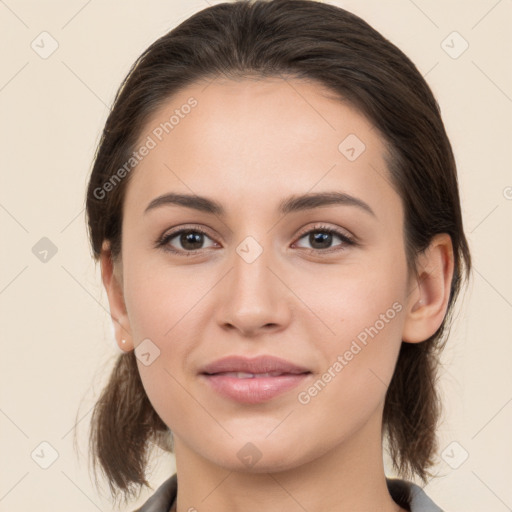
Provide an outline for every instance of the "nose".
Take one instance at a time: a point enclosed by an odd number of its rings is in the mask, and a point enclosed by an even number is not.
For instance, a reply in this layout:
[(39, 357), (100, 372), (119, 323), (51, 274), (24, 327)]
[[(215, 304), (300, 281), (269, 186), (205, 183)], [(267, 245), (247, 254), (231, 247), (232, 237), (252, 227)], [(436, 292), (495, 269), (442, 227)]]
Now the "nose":
[(219, 305), (216, 309), (217, 322), (225, 330), (237, 330), (245, 337), (256, 337), (260, 334), (266, 334), (283, 330), (289, 324), (291, 317), (293, 295), (287, 285), (286, 280), (270, 248), (263, 248), (253, 239), (244, 244), (240, 244), (232, 256), (230, 270), (219, 285)]

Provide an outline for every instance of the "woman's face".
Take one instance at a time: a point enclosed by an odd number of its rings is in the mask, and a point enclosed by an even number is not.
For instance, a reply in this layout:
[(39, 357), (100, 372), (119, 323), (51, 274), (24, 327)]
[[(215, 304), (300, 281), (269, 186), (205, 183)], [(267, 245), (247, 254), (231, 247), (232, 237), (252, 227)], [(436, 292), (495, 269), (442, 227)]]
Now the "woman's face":
[[(401, 199), (392, 187), (385, 161), (385, 146), (376, 129), (350, 105), (326, 96), (320, 85), (298, 80), (265, 79), (237, 81), (219, 81), (189, 86), (167, 102), (147, 124), (139, 140), (140, 163), (132, 172), (125, 199), (122, 232), (122, 273), (127, 329), (135, 346), (142, 383), (155, 410), (174, 433), (176, 443), (209, 462), (231, 469), (249, 468), (253, 471), (290, 468), (312, 460), (336, 446), (351, 446), (359, 439), (380, 439), (382, 407), (400, 347), (411, 285), (407, 278)], [(250, 375), (230, 373), (249, 369), (240, 363), (211, 369), (207, 376), (205, 366), (232, 355), (248, 359), (269, 355), (291, 363), (295, 369), (262, 365)], [(184, 201), (151, 203), (157, 198), (170, 193), (189, 196), (190, 207)], [(338, 193), (338, 201), (302, 200), (298, 197)], [(218, 204), (222, 211), (208, 211), (209, 200)], [(170, 235), (182, 229), (190, 233)], [(192, 200), (205, 208), (192, 207)]]

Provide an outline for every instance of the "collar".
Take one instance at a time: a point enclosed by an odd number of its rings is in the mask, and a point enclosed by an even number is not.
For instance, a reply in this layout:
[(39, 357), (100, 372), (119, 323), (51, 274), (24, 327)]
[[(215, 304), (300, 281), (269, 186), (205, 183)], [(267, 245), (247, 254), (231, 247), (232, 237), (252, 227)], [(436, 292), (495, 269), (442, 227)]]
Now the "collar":
[[(421, 487), (411, 482), (399, 479), (386, 478), (389, 493), (395, 502), (410, 512), (443, 512), (443, 510), (439, 507), (429, 498)], [(176, 499), (177, 491), (177, 475), (176, 473), (162, 483), (148, 500), (139, 508), (133, 512), (169, 512)]]

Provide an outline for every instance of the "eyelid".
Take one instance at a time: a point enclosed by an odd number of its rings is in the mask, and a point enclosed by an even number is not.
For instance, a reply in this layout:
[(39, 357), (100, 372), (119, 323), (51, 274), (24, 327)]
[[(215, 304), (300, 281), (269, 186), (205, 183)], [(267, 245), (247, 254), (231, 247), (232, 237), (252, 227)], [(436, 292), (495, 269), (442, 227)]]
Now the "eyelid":
[(322, 231), (331, 232), (347, 239), (354, 243), (357, 241), (356, 237), (346, 230), (342, 228), (338, 227), (330, 226), (328, 224), (319, 222), (313, 225), (314, 226), (309, 226), (301, 230), (300, 234), (298, 235), (298, 239), (302, 238), (304, 235), (308, 234), (313, 231)]

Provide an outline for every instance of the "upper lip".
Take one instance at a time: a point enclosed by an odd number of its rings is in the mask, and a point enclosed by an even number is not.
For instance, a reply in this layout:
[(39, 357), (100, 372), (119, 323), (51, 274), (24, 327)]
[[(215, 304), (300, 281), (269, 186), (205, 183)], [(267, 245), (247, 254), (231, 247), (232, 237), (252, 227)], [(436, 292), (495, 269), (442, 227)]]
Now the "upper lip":
[(243, 372), (256, 374), (261, 373), (279, 372), (282, 373), (294, 374), (309, 373), (310, 371), (306, 368), (295, 364), (280, 358), (268, 355), (264, 355), (252, 358), (234, 355), (219, 359), (203, 367), (200, 373), (211, 374), (227, 372)]

